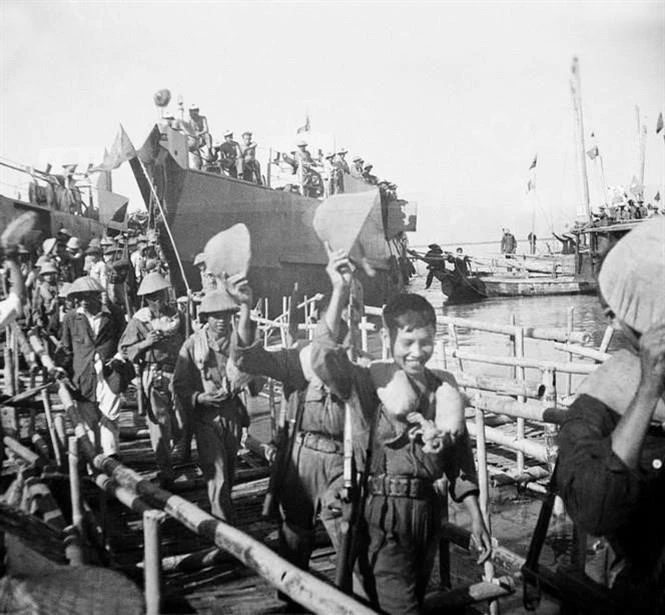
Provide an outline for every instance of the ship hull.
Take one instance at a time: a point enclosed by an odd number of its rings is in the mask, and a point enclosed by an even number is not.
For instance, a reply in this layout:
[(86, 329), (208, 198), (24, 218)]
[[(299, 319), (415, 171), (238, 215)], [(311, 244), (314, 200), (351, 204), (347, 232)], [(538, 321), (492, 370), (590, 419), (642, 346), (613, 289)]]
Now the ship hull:
[[(327, 259), (324, 247), (315, 232), (312, 223), (319, 200), (295, 193), (271, 189), (225, 176), (182, 167), (166, 147), (149, 141), (139, 153), (142, 164), (136, 159), (130, 162), (146, 202), (150, 205), (150, 187), (145, 178), (144, 167), (151, 178), (166, 212), (166, 218), (185, 272), (188, 286), (194, 291), (200, 288), (200, 274), (193, 264), (194, 256), (202, 251), (207, 241), (217, 233), (238, 223), (246, 224), (251, 236), (252, 261), (249, 277), (256, 298), (268, 298), (272, 312), (281, 311), (281, 298), (291, 294), (297, 282), (299, 293), (310, 295), (328, 291), (330, 285), (325, 270)], [(368, 252), (379, 257), (371, 260), (377, 272), (372, 279), (360, 272), (365, 292), (365, 303), (380, 306), (401, 289), (399, 273), (391, 265), (388, 244), (382, 233), (377, 233)], [(175, 252), (162, 233), (162, 244), (175, 277), (177, 291), (181, 293), (187, 290), (179, 275)], [(383, 229), (383, 215), (380, 206), (374, 213), (374, 226)], [(362, 184), (370, 198), (378, 198), (378, 188)]]

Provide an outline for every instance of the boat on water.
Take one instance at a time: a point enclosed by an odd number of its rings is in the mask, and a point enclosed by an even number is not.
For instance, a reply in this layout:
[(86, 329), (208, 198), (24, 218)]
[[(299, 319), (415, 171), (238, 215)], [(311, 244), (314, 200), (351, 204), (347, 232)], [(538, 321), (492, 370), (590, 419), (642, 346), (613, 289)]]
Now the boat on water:
[(50, 169), (41, 171), (2, 159), (0, 163), (0, 171), (3, 177), (3, 190), (0, 194), (0, 228), (4, 228), (16, 216), (27, 211), (36, 212), (35, 240), (54, 237), (60, 228), (65, 228), (86, 243), (93, 237), (101, 237), (105, 234), (113, 235), (126, 230), (127, 207), (129, 199), (108, 189), (104, 181), (93, 185), (87, 172), (75, 173), (71, 167), (62, 173), (51, 173)]
[[(129, 161), (151, 217), (159, 219), (155, 205), (158, 198), (174, 241), (170, 242), (162, 231), (160, 239), (172, 272), (176, 272), (176, 288), (181, 292), (199, 285), (199, 273), (193, 264), (195, 256), (213, 235), (238, 223), (245, 224), (250, 232), (252, 248), (252, 262), (249, 278), (257, 297), (268, 298), (271, 306), (281, 306), (281, 298), (291, 294), (296, 283), (301, 294), (312, 295), (328, 287), (326, 251), (313, 226), (314, 215), (322, 199), (306, 195), (295, 174), (292, 185), (271, 188), (269, 172), (265, 186), (221, 173), (197, 169), (189, 161), (187, 135), (167, 125), (156, 125), (135, 157)], [(340, 225), (344, 224), (350, 211), (362, 207), (368, 214), (361, 232), (365, 254), (377, 273), (372, 277), (358, 271), (365, 290), (365, 303), (379, 306), (402, 289), (408, 278), (404, 216), (402, 208), (405, 202), (354, 176), (345, 173), (343, 180), (343, 195), (336, 195), (340, 204)]]

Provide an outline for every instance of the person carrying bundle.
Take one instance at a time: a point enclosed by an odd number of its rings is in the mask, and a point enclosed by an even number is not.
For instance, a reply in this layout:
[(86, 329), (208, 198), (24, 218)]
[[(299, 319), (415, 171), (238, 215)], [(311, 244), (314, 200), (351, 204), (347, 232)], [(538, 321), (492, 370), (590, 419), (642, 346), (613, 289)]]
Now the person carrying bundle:
[(620, 612), (657, 614), (665, 612), (665, 259), (665, 218), (660, 217), (643, 223), (620, 240), (605, 257), (598, 278), (600, 295), (607, 315), (629, 345), (615, 353), (582, 383), (560, 429), (557, 486), (572, 519), (590, 535), (603, 537), (607, 543), (606, 554), (601, 569), (595, 571), (594, 580), (610, 588), (610, 594), (617, 604), (627, 605)]
[(199, 464), (207, 486), (212, 515), (233, 524), (235, 517), (231, 496), (237, 454), (243, 434), (249, 424), (249, 416), (239, 394), (247, 387), (253, 395), (258, 392), (253, 386), (253, 379), (237, 370), (229, 360), (229, 348), (233, 318), (239, 308), (226, 291), (218, 290), (205, 294), (198, 313), (205, 321), (205, 325), (187, 339), (180, 350), (176, 363), (173, 381), (175, 394), (190, 422), (196, 438)]
[(490, 540), (478, 506), (475, 464), (464, 419), (464, 403), (454, 378), (449, 372), (427, 369), (426, 364), (433, 354), (436, 319), (433, 307), (420, 295), (402, 294), (389, 301), (383, 312), (383, 335), (392, 356), (392, 360), (376, 362), (366, 369), (350, 362), (345, 348), (337, 343), (343, 308), (347, 304), (353, 266), (346, 252), (329, 250), (328, 272), (333, 288), (330, 305), (312, 343), (312, 368), (338, 399), (358, 404), (373, 416), (369, 434), (368, 464), (365, 470), (365, 501), (361, 515), (362, 528), (356, 534), (364, 542), (356, 547), (365, 591), (373, 607), (383, 612), (402, 615), (420, 612), (431, 570), (441, 521), (440, 498), (437, 492), (438, 481), (446, 476), (453, 500), (464, 503), (471, 516), (473, 536), (483, 561), (490, 555)]
[(135, 364), (139, 364), (143, 390), (148, 401), (147, 420), (151, 443), (159, 469), (161, 484), (168, 485), (174, 478), (172, 463), (172, 445), (186, 429), (183, 416), (176, 407), (171, 383), (179, 351), (185, 339), (185, 316), (169, 302), (170, 283), (158, 273), (149, 273), (142, 281), (137, 293), (145, 302), (145, 306), (138, 310), (131, 319), (118, 344), (119, 350)]

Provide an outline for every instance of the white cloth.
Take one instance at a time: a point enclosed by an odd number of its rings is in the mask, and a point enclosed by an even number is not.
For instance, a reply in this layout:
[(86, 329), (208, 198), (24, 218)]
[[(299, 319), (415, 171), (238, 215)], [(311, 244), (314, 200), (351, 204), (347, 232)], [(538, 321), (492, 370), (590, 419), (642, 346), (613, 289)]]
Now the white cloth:
[(107, 289), (107, 264), (101, 260), (91, 265), (89, 275), (93, 278), (97, 279), (105, 290)]
[(19, 297), (14, 293), (10, 292), (8, 297), (4, 300), (0, 302), (0, 329), (10, 325), (17, 317), (21, 311), (21, 302)]
[(78, 313), (84, 315), (87, 319), (96, 338), (99, 333), (100, 328), (101, 324), (101, 311), (94, 315), (91, 314), (79, 307), (77, 310)]

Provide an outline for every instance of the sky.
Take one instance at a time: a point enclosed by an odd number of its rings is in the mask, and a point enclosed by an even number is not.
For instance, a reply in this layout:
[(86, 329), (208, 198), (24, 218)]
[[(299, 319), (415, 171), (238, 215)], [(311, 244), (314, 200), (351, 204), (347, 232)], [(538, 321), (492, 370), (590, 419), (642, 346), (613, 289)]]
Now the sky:
[[(586, 138), (595, 133), (609, 185), (629, 184), (638, 167), (636, 104), (648, 129), (645, 180), (652, 194), (665, 183), (665, 140), (655, 133), (657, 115), (665, 109), (665, 2), (622, 1), (434, 2), (129, 2), (1, 0), (0, 5), (0, 157), (37, 167), (45, 149), (87, 147), (100, 153), (112, 143), (120, 122), (137, 145), (142, 143), (158, 115), (151, 98), (160, 87), (199, 105), (216, 138), (228, 127), (239, 133), (248, 127), (262, 146), (268, 135), (293, 135), (309, 113), (313, 130), (334, 135), (336, 143), (374, 163), (374, 173), (398, 184), (401, 197), (418, 203), (418, 231), (410, 240), (415, 243), (498, 240), (503, 225), (524, 239), (534, 221), (540, 238), (572, 221), (581, 200), (569, 81), (572, 56), (579, 56)], [(121, 168), (114, 179), (114, 189), (138, 201), (138, 192), (127, 168)], [(587, 159), (593, 204), (600, 204), (598, 164)], [(528, 168), (537, 153), (536, 192), (527, 194)]]

